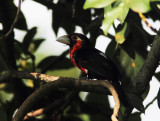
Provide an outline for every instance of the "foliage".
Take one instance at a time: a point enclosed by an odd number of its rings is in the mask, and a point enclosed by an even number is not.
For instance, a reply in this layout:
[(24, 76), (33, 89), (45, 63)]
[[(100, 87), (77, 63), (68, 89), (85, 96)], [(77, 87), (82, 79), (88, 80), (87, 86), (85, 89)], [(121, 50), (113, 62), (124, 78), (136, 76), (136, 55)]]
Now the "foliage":
[(86, 0), (85, 4), (84, 5), (84, 9), (91, 8), (104, 8), (105, 12), (104, 15), (104, 19), (102, 24), (102, 28), (104, 32), (105, 35), (107, 35), (108, 30), (111, 25), (111, 23), (112, 25), (115, 19), (119, 19), (121, 23), (123, 23), (125, 19), (126, 18), (129, 11), (129, 9), (130, 9), (136, 12), (140, 12), (145, 13), (149, 11), (151, 9), (150, 4), (150, 0), (139, 0), (141, 1), (137, 0), (108, 0), (99, 2), (99, 0)]
[[(145, 31), (141, 23), (141, 19), (138, 13), (143, 13), (146, 17), (155, 21), (160, 18), (160, 11), (158, 7), (159, 3), (159, 0), (90, 0), (60, 0), (56, 3), (51, 0), (34, 0), (37, 4), (41, 4), (52, 11), (52, 28), (56, 36), (60, 27), (61, 27), (69, 34), (74, 32), (77, 25), (82, 28), (84, 34), (90, 34), (90, 39), (94, 46), (97, 38), (101, 35), (107, 36), (111, 41), (106, 49), (106, 55), (113, 59), (121, 72), (121, 81), (125, 92), (137, 92), (131, 85), (134, 83), (134, 79), (142, 66), (148, 53), (147, 47), (149, 47), (153, 40), (154, 36)], [(13, 31), (8, 38), (4, 38), (1, 36), (8, 32), (16, 14), (17, 9), (13, 2), (15, 0), (0, 0), (0, 24), (2, 24), (2, 29), (0, 32), (0, 54), (4, 53), (0, 57), (4, 57), (5, 63), (0, 59), (0, 74), (2, 74), (8, 69), (4, 63), (8, 65), (7, 67), (17, 69), (15, 70), (29, 71), (33, 71), (52, 74), (54, 71), (61, 72), (65, 72), (66, 75), (71, 74), (69, 75), (75, 76), (72, 74), (75, 70), (67, 57), (68, 51), (65, 52), (58, 56), (50, 56), (42, 59), (37, 63), (35, 63), (36, 56), (36, 52), (46, 39), (44, 38), (35, 38), (37, 31), (37, 27), (34, 27), (28, 30), (26, 18), (22, 11), (20, 13), (15, 28), (26, 32), (26, 34), (22, 40), (15, 40)], [(27, 120), (69, 120), (73, 121), (77, 120), (82, 121), (104, 120), (109, 121), (112, 110), (110, 106), (106, 95), (92, 94), (88, 94), (86, 98), (82, 99), (78, 92), (75, 95), (65, 99), (70, 101), (70, 103), (64, 102), (64, 98), (71, 92), (65, 89), (63, 90), (58, 90), (45, 97), (34, 106), (33, 111), (42, 107), (51, 106), (52, 103), (57, 101), (58, 108), (56, 106), (47, 112), (41, 117), (37, 117)], [(34, 82), (31, 80), (26, 80), (14, 78), (10, 78), (6, 80), (0, 80), (0, 112), (1, 116), (0, 121), (10, 121), (15, 111), (29, 95), (39, 87), (41, 86), (41, 82)], [(129, 114), (127, 118), (131, 121), (136, 120), (140, 121), (140, 113)], [(149, 89), (147, 86), (145, 91), (135, 94), (144, 101)], [(116, 35), (114, 36), (107, 32), (112, 25)], [(116, 28), (114, 22), (117, 18), (120, 22)], [(160, 80), (160, 72), (155, 75), (158, 80)], [(127, 110), (123, 107), (121, 107), (122, 114)], [(157, 104), (160, 105), (160, 100)]]

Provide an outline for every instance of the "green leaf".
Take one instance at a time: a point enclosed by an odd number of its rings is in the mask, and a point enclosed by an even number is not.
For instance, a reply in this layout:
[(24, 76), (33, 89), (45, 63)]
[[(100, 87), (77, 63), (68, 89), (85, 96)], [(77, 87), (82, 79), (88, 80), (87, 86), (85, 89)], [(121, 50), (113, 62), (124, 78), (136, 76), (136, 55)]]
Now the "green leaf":
[(137, 74), (144, 63), (144, 58), (136, 52), (135, 53), (135, 59), (132, 59), (123, 49), (119, 49), (122, 47), (120, 47), (116, 50), (119, 51), (115, 53), (119, 53), (119, 57), (118, 55), (114, 60), (116, 60), (117, 64), (118, 64), (117, 67), (118, 67), (121, 74), (121, 78), (120, 80), (125, 88), (124, 89), (125, 92), (133, 92), (137, 89), (134, 88), (132, 88), (129, 86), (127, 86), (131, 84), (132, 85), (134, 82), (134, 80)]
[(118, 18), (120, 21), (122, 25), (124, 21), (127, 16), (129, 11), (129, 7), (125, 6), (122, 13)]
[(118, 6), (113, 8), (110, 6), (105, 7), (104, 20), (102, 22), (102, 26), (101, 27), (105, 35), (107, 35), (108, 30), (113, 23), (115, 19), (119, 17), (123, 12), (123, 10), (125, 6), (125, 4), (124, 3), (120, 3)]
[(125, 77), (130, 78), (125, 81), (135, 80), (134, 79), (139, 71), (144, 62), (144, 59), (139, 54), (135, 52), (135, 59), (132, 59), (122, 48), (120, 52), (119, 59), (118, 59), (120, 63), (120, 65), (121, 67), (124, 72), (122, 72), (126, 74), (122, 76), (126, 76), (123, 78), (127, 78)]
[(160, 0), (150, 0), (150, 2), (153, 2), (160, 1)]
[(2, 90), (0, 92), (0, 101), (4, 104), (10, 102), (12, 101), (10, 100), (12, 100), (14, 96), (12, 92), (9, 92)]
[(128, 25), (126, 22), (123, 26), (119, 26), (118, 30), (119, 28), (118, 33), (117, 31), (115, 35), (115, 39), (119, 45), (120, 44), (124, 43), (124, 41), (125, 41), (128, 34), (129, 28), (128, 29)]
[(160, 4), (157, 4), (157, 6), (160, 10)]
[(86, 0), (86, 1), (83, 7), (84, 9), (93, 8), (102, 8), (111, 4), (115, 1), (117, 0)]
[(38, 39), (34, 39), (32, 42), (30, 47), (29, 48), (30, 53), (31, 52), (35, 52), (39, 47), (41, 44), (45, 39), (40, 39), (42, 38)]
[[(147, 45), (146, 41), (147, 41), (145, 38), (145, 34), (134, 24), (129, 23), (128, 25), (131, 29), (128, 31), (126, 32), (129, 32), (127, 36), (126, 37), (126, 41), (122, 44), (118, 45), (118, 47), (117, 48), (116, 46), (116, 42), (113, 40), (114, 41), (110, 43), (107, 48), (107, 55), (110, 55), (112, 58), (112, 59), (116, 61), (117, 67), (118, 67), (121, 74), (121, 80), (124, 85), (124, 87), (126, 86), (127, 91), (130, 90), (136, 91), (133, 89), (135, 88), (131, 89), (126, 85), (124, 84), (131, 84), (135, 83), (133, 82), (136, 75), (139, 71), (139, 70), (143, 64), (147, 55)], [(115, 50), (117, 51), (114, 51), (114, 50), (115, 46), (116, 48)], [(113, 58), (112, 56), (112, 54), (114, 54)], [(121, 26), (123, 25), (118, 25)], [(130, 89), (127, 89), (128, 88)]]
[(128, 0), (126, 0), (126, 4), (128, 4), (128, 5), (133, 11), (138, 12), (146, 13), (147, 12), (150, 10), (151, 10), (150, 4), (150, 0), (130, 0), (128, 3)]
[(133, 26), (131, 26), (132, 30), (131, 28), (129, 35), (127, 36), (126, 40), (123, 44), (119, 45), (119, 46), (116, 52), (117, 55), (114, 60), (116, 60), (117, 64), (118, 64), (117, 67), (118, 67), (120, 72), (121, 72), (121, 80), (124, 85), (125, 89), (126, 90), (128, 91), (129, 90), (134, 92), (135, 90), (135, 88), (131, 88), (131, 87), (127, 85), (130, 84), (132, 85), (137, 74), (144, 63), (147, 53), (146, 47), (147, 47), (145, 43), (142, 41), (140, 36), (137, 35), (138, 31), (136, 30), (137, 32), (137, 34), (134, 30), (134, 33), (132, 29), (136, 29)]
[(34, 84), (33, 80), (29, 79), (23, 79), (23, 83), (28, 87), (33, 88), (34, 86)]
[(29, 46), (31, 43), (37, 31), (37, 29), (38, 28), (34, 27), (28, 31), (23, 40), (22, 44), (24, 49), (28, 50)]
[(49, 75), (53, 75), (54, 73), (54, 77), (55, 76), (68, 77), (79, 78), (81, 72), (80, 71), (77, 67), (71, 67), (73, 68), (60, 69), (56, 69), (47, 71), (48, 76)]

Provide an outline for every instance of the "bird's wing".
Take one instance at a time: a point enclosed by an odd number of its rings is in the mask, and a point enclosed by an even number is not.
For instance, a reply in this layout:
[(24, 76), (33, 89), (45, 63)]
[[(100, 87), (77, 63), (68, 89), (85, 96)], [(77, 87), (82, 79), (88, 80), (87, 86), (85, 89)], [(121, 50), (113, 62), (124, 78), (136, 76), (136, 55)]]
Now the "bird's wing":
[(118, 75), (118, 71), (116, 67), (113, 63), (109, 58), (105, 56), (105, 54), (100, 51), (96, 49), (93, 49), (89, 51), (81, 51), (80, 56), (77, 56), (77, 63), (81, 66), (85, 68), (89, 71), (93, 73), (99, 77), (111, 80), (116, 80)]

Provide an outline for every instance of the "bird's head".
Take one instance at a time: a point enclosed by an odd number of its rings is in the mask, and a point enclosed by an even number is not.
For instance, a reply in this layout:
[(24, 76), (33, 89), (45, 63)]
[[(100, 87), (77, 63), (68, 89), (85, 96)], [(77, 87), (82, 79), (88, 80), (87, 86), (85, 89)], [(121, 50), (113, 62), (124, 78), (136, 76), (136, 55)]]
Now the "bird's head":
[(87, 45), (87, 47), (90, 46), (91, 46), (90, 40), (84, 35), (79, 33), (73, 33), (69, 35), (65, 35), (58, 38), (57, 41), (65, 44), (70, 46), (71, 48), (75, 46), (77, 46), (86, 47)]

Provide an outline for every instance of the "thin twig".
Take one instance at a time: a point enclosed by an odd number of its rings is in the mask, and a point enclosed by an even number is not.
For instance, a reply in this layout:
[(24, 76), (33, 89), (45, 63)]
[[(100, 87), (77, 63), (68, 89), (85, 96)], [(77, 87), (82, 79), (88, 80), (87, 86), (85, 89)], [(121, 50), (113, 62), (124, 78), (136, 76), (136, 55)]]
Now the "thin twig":
[(153, 102), (157, 99), (157, 95), (156, 97), (154, 97), (152, 101), (146, 105), (145, 110), (152, 104), (153, 104)]
[(13, 23), (10, 28), (10, 30), (6, 33), (4, 37), (6, 38), (10, 37), (9, 36), (12, 32), (18, 19), (18, 18), (20, 11), (21, 4), (21, 0), (19, 0), (18, 7), (17, 11), (16, 16)]
[(153, 32), (157, 33), (158, 31), (153, 27), (149, 24), (144, 15), (140, 12), (139, 13), (140, 18), (144, 21), (144, 22)]
[(39, 109), (38, 109), (33, 112), (31, 112), (27, 113), (27, 114), (24, 118), (23, 120), (26, 120), (30, 118), (31, 117), (39, 116), (39, 115), (43, 114), (43, 113), (45, 109), (46, 108), (41, 108)]

